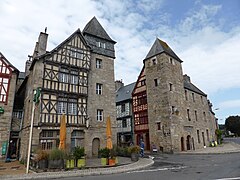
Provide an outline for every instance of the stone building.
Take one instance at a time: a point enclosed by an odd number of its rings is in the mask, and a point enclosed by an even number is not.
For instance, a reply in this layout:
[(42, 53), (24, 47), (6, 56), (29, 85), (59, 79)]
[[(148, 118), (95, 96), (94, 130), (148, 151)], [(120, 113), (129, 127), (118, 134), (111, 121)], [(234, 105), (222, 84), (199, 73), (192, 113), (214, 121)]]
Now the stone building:
[(115, 81), (116, 93), (116, 106), (117, 126), (117, 145), (120, 146), (125, 147), (130, 145), (133, 141), (134, 135), (133, 126), (133, 122), (132, 103), (132, 92), (135, 85), (135, 83), (132, 83), (128, 85), (124, 86), (124, 84), (120, 81)]
[(134, 128), (136, 143), (139, 144), (141, 138), (145, 141), (146, 149), (150, 150), (153, 145), (157, 147), (158, 150), (165, 152), (170, 152), (199, 149), (209, 145), (209, 141), (214, 140), (216, 127), (214, 114), (212, 110), (206, 94), (204, 93), (193, 84), (191, 82), (189, 76), (183, 75), (182, 68), (182, 61), (165, 42), (157, 38), (144, 60), (143, 59), (144, 65), (132, 94), (133, 98)]
[(10, 134), (11, 124), (13, 109), (15, 95), (17, 82), (19, 71), (4, 57), (2, 53), (0, 53), (0, 156), (6, 157), (8, 150)]
[(39, 148), (44, 149), (50, 149), (57, 148), (59, 144), (59, 131), (61, 114), (66, 113), (67, 133), (67, 138), (66, 140), (67, 150), (70, 150), (77, 146), (85, 147), (86, 156), (97, 156), (99, 148), (106, 147), (106, 117), (110, 116), (112, 124), (113, 140), (113, 144), (116, 144), (116, 126), (115, 103), (114, 68), (115, 51), (114, 46), (116, 42), (112, 40), (95, 17), (90, 20), (90, 21), (85, 27), (83, 31), (77, 30), (65, 40), (51, 51), (46, 51), (48, 35), (45, 31), (40, 33), (32, 58), (25, 64), (31, 68), (26, 73), (27, 75), (25, 85), (24, 114), (23, 129), (21, 135), (21, 142), (20, 159), (25, 159), (26, 157), (29, 137), (30, 121), (32, 114), (34, 90), (39, 89), (41, 93), (40, 100), (35, 109), (34, 116), (32, 151)]

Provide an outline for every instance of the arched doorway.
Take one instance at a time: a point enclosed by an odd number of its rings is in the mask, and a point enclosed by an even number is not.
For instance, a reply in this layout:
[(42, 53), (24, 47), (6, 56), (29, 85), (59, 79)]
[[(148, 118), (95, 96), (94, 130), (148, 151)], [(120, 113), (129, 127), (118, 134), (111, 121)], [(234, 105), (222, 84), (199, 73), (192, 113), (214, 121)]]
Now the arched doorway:
[(185, 151), (184, 144), (184, 137), (181, 137), (181, 151)]
[(98, 152), (100, 148), (100, 139), (98, 138), (94, 138), (92, 142), (92, 155), (93, 157), (97, 157), (98, 156)]
[(191, 150), (191, 136), (189, 135), (188, 134), (186, 142), (187, 150)]

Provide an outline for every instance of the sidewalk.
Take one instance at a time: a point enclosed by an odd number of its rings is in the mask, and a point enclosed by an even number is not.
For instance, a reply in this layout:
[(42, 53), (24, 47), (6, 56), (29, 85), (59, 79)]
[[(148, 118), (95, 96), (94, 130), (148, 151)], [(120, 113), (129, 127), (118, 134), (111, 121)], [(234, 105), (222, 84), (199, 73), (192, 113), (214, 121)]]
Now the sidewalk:
[[(9, 167), (11, 171), (7, 170), (8, 174), (0, 174), (0, 178), (1, 180), (6, 179), (37, 179), (46, 179), (57, 178), (70, 177), (85, 176), (96, 175), (111, 174), (127, 172), (140, 169), (145, 168), (152, 165), (154, 163), (152, 159), (146, 158), (140, 158), (139, 161), (135, 162), (131, 162), (130, 158), (119, 157), (119, 164), (118, 166), (110, 167), (99, 167), (100, 163), (100, 159), (89, 159), (88, 158), (86, 167), (88, 167), (88, 168), (80, 170), (75, 170), (77, 169), (66, 171), (50, 172), (46, 172), (38, 173), (32, 172), (29, 174), (25, 174), (25, 169), (24, 165), (20, 165), (21, 172), (19, 169), (18, 176), (16, 172), (16, 171), (11, 170), (11, 167), (13, 167), (15, 165), (13, 161), (13, 165)], [(7, 163), (6, 163), (2, 166), (4, 162), (0, 162), (0, 167), (4, 167), (5, 169)], [(4, 171), (3, 169), (2, 172)]]
[(240, 152), (240, 145), (232, 142), (223, 142), (223, 143), (219, 145), (216, 147), (207, 147), (202, 149), (186, 151), (182, 152), (179, 152), (179, 154), (216, 154), (231, 153)]

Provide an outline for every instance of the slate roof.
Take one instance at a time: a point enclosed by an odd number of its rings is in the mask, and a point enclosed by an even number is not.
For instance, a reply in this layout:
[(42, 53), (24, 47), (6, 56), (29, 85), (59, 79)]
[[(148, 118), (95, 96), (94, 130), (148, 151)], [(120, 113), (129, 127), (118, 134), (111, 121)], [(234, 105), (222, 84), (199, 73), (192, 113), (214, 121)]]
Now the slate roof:
[(99, 22), (95, 16), (87, 23), (87, 24), (83, 30), (83, 34), (89, 34), (103, 39), (116, 43), (115, 41), (110, 38), (110, 37)]
[(128, 85), (124, 86), (120, 88), (119, 89), (116, 93), (116, 103), (126, 100), (132, 99), (132, 92), (135, 86), (136, 82), (135, 82), (133, 83), (132, 83)]
[(144, 60), (145, 60), (152, 57), (162, 53), (164, 52), (171, 56), (180, 62), (183, 62), (174, 52), (167, 44), (167, 43), (157, 38), (156, 39), (150, 50)]
[(189, 90), (204, 96), (208, 96), (193, 84), (190, 82), (184, 79), (184, 88), (188, 89)]

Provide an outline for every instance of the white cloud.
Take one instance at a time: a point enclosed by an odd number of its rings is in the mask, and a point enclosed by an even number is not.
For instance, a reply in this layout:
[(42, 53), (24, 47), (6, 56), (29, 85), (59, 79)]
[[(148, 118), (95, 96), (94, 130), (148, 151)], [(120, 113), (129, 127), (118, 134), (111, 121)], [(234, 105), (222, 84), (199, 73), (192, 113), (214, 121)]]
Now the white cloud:
[(231, 100), (222, 102), (219, 104), (220, 110), (222, 108), (227, 109), (236, 108), (240, 108), (240, 99), (236, 99), (238, 100)]

